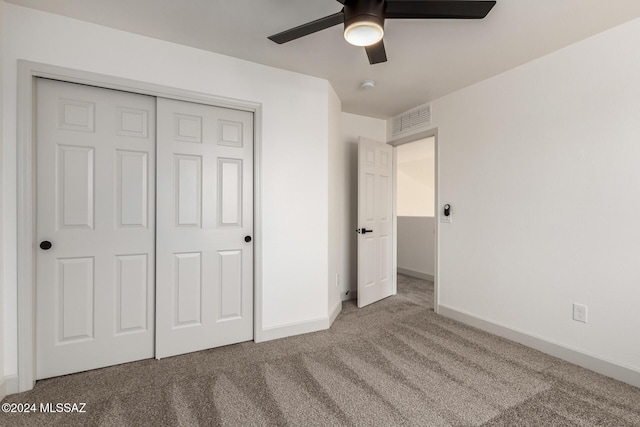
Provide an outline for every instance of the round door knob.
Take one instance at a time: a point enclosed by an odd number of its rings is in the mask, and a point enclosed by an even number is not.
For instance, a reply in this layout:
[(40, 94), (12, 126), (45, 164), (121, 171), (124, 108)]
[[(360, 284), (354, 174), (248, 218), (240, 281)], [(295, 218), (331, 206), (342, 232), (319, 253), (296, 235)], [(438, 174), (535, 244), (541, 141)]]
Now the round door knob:
[(44, 250), (48, 250), (52, 247), (52, 243), (49, 241), (42, 241), (39, 246), (40, 246), (40, 248)]
[(249, 243), (249, 241), (250, 243), (252, 239), (251, 236), (245, 236), (244, 238), (245, 242)]

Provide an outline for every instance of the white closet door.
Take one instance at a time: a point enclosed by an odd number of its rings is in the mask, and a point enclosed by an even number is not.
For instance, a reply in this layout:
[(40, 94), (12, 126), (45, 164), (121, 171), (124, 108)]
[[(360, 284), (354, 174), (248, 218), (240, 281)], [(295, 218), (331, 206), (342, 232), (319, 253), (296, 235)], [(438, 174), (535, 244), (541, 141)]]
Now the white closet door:
[(358, 290), (357, 301), (358, 307), (363, 307), (394, 294), (394, 279), (397, 271), (392, 271), (393, 265), (393, 235), (392, 218), (393, 196), (392, 188), (393, 158), (392, 146), (386, 144), (360, 137), (358, 147), (358, 228), (358, 269)]
[(155, 105), (155, 98), (74, 84), (39, 79), (37, 85), (37, 241), (36, 329), (37, 379), (45, 378), (152, 357), (154, 353), (154, 289)]
[(157, 274), (157, 319), (156, 357), (160, 358), (249, 340), (253, 339), (253, 241), (251, 241), (253, 229), (253, 117), (251, 113), (159, 98), (157, 102), (158, 125)]

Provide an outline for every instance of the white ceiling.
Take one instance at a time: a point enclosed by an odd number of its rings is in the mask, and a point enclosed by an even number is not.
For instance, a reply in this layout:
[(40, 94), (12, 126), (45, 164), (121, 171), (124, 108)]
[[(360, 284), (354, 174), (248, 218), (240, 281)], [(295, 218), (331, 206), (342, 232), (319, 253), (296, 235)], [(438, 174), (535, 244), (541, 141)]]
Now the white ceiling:
[[(352, 46), (344, 41), (340, 25), (282, 45), (268, 41), (267, 36), (339, 11), (342, 5), (334, 0), (7, 0), (12, 3), (67, 16), (127, 31), (323, 78), (329, 80), (343, 102), (343, 111), (378, 118), (387, 118), (527, 62), (592, 35), (640, 16), (640, 0), (500, 0), (485, 20), (388, 20), (385, 24), (385, 41), (388, 63), (369, 65), (364, 49)], [(364, 91), (359, 89), (360, 81), (373, 78), (377, 83), (375, 89)]]

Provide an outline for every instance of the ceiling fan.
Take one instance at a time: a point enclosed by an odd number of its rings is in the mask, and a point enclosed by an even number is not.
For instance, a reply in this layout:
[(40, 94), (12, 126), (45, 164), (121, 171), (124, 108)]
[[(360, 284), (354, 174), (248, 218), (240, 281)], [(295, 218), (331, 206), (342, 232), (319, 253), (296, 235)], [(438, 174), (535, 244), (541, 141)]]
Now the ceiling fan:
[(268, 37), (272, 41), (282, 44), (325, 29), (340, 24), (344, 23), (344, 36), (348, 43), (358, 46), (364, 46), (370, 63), (375, 64), (387, 61), (386, 53), (383, 41), (385, 19), (481, 19), (485, 17), (496, 3), (496, 1), (450, 0), (336, 0), (344, 5), (343, 9), (339, 12), (279, 33)]

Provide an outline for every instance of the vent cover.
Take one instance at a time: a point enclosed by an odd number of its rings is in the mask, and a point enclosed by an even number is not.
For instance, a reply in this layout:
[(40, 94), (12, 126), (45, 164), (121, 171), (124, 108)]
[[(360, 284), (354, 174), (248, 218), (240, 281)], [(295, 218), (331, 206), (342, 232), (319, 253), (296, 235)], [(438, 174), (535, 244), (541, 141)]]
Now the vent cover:
[(397, 116), (392, 119), (392, 136), (395, 137), (412, 130), (427, 126), (431, 124), (431, 105), (424, 105)]

